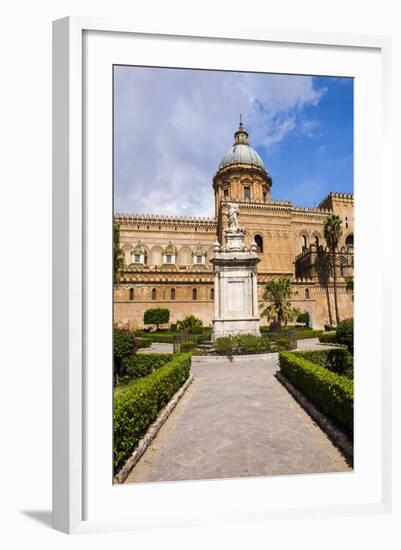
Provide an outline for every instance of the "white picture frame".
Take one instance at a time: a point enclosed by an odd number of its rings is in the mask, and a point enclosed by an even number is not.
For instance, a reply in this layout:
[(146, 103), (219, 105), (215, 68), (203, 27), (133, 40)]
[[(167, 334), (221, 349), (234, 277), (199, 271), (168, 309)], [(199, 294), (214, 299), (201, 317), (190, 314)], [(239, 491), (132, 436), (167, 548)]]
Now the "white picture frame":
[[(178, 23), (167, 27), (150, 29), (126, 22), (77, 17), (69, 17), (54, 22), (53, 43), (53, 335), (53, 524), (56, 529), (69, 533), (105, 530), (134, 529), (160, 525), (188, 525), (210, 521), (210, 516), (202, 517), (202, 507), (194, 508), (194, 514), (184, 515), (176, 502), (169, 500), (172, 509), (164, 517), (146, 510), (148, 500), (159, 494), (166, 499), (172, 498), (165, 487), (158, 484), (137, 489), (136, 499), (143, 504), (142, 516), (119, 518), (103, 509), (89, 518), (87, 511), (90, 498), (92, 470), (84, 456), (90, 449), (91, 414), (88, 410), (88, 351), (90, 339), (87, 323), (91, 305), (86, 299), (88, 289), (85, 271), (92, 260), (87, 258), (88, 236), (97, 220), (93, 215), (87, 216), (92, 191), (85, 189), (87, 144), (84, 139), (85, 99), (84, 87), (86, 75), (82, 61), (88, 55), (85, 34), (108, 36), (108, 44), (131, 36), (156, 42), (170, 37), (188, 45), (192, 43), (213, 45), (225, 43), (228, 47), (280, 45), (311, 51), (319, 47), (337, 49), (350, 56), (359, 51), (374, 52), (381, 76), (375, 82), (380, 97), (376, 97), (379, 131), (380, 149), (377, 160), (377, 194), (391, 196), (391, 171), (389, 154), (390, 100), (391, 96), (390, 69), (391, 41), (385, 37), (359, 36), (294, 31), (246, 30), (182, 29)], [(180, 483), (177, 490), (191, 500), (191, 491), (197, 491), (196, 499), (212, 500), (223, 491), (233, 503), (216, 521), (237, 520), (263, 521), (273, 517), (311, 517), (315, 514), (338, 515), (388, 512), (391, 508), (391, 398), (391, 365), (389, 332), (382, 331), (383, 335), (370, 361), (378, 360), (380, 364), (374, 367), (379, 417), (376, 424), (373, 420), (371, 431), (378, 453), (373, 466), (377, 479), (373, 497), (367, 492), (359, 501), (355, 495), (319, 504), (296, 497), (291, 507), (283, 501), (266, 507), (255, 497), (254, 505), (248, 508), (234, 502), (239, 490), (248, 495), (257, 490), (260, 479), (240, 480), (195, 483)], [(284, 494), (288, 494), (291, 483), (302, 483), (303, 489), (314, 480), (305, 478), (299, 482), (295, 478), (289, 479), (276, 478), (271, 482)], [(381, 315), (392, 299), (388, 294), (382, 303), (380, 294), (387, 282), (384, 268), (378, 283), (381, 292), (372, 306)], [(163, 53), (156, 46), (150, 55), (163, 66)], [(382, 232), (386, 230), (387, 222), (383, 207), (378, 212)], [(389, 244), (384, 243), (383, 266), (388, 265), (390, 255)], [(368, 209), (373, 197), (366, 197), (360, 192), (361, 203)], [(126, 498), (120, 487), (114, 487), (118, 499)], [(366, 155), (370, 144), (366, 142), (362, 155)], [(103, 248), (111, 247), (111, 240), (106, 240)], [(99, 201), (107, 202), (107, 191)], [(361, 254), (365, 242), (361, 237)], [(109, 265), (107, 256), (102, 267)], [(299, 73), (303, 72), (300, 58)], [(368, 238), (378, 239), (369, 233)]]

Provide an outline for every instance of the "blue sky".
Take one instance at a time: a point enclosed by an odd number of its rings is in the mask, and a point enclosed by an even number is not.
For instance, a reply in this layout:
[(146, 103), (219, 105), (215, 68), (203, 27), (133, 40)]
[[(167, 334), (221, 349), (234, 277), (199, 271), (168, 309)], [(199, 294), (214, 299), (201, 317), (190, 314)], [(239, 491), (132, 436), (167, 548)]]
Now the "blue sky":
[(260, 154), (273, 180), (272, 198), (288, 200), (299, 206), (314, 206), (331, 191), (353, 193), (353, 80), (347, 78), (189, 70), (117, 66), (114, 70), (114, 192), (116, 212), (203, 216), (214, 216), (212, 180), (221, 159), (233, 143), (233, 135), (238, 126), (240, 112), (249, 135), (249, 142)]

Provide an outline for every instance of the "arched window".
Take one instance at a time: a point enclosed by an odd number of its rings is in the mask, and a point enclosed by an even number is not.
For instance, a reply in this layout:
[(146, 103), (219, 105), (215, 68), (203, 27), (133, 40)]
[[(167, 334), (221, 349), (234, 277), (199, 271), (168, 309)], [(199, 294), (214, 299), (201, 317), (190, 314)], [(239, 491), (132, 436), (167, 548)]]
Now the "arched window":
[(254, 239), (256, 243), (257, 247), (256, 251), (258, 252), (256, 253), (263, 253), (263, 239), (261, 235), (255, 235)]
[(152, 291), (152, 300), (156, 300), (156, 288), (153, 288)]
[(353, 248), (354, 244), (354, 238), (353, 234), (351, 234), (347, 236), (345, 242), (346, 246), (350, 248)]
[(214, 300), (215, 293), (214, 288), (211, 288), (210, 293), (210, 299), (213, 300)]
[(307, 287), (305, 290), (305, 299), (309, 299), (310, 297), (309, 289)]
[(170, 294), (170, 298), (171, 300), (175, 300), (176, 294), (174, 287), (172, 290), (171, 288)]
[(319, 237), (317, 236), (315, 236), (315, 244), (318, 249), (319, 246)]
[(134, 300), (134, 290), (135, 289), (131, 288), (129, 290), (129, 300), (132, 301)]
[(197, 289), (194, 288), (192, 291), (192, 298), (193, 300), (197, 300)]

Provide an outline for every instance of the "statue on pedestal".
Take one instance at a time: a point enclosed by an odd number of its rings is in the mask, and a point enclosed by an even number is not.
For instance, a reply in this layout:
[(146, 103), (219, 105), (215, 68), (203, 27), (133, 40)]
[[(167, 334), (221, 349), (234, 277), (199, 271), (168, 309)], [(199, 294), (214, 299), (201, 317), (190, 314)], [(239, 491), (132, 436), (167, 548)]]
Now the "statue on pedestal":
[(238, 218), (239, 206), (235, 204), (230, 204), (228, 210), (228, 216), (229, 228), (232, 229), (237, 229), (239, 226), (238, 222)]

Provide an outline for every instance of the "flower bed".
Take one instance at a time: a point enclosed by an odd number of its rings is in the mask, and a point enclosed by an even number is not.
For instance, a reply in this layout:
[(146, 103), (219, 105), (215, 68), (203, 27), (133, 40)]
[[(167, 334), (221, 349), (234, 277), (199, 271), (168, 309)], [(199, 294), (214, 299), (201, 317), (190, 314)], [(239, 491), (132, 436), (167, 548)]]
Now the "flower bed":
[(191, 354), (177, 354), (170, 361), (147, 376), (133, 381), (115, 392), (114, 401), (114, 440), (113, 444), (114, 454), (114, 468), (115, 474), (132, 452), (149, 427), (156, 419), (160, 411), (185, 382), (189, 375), (191, 364)]

